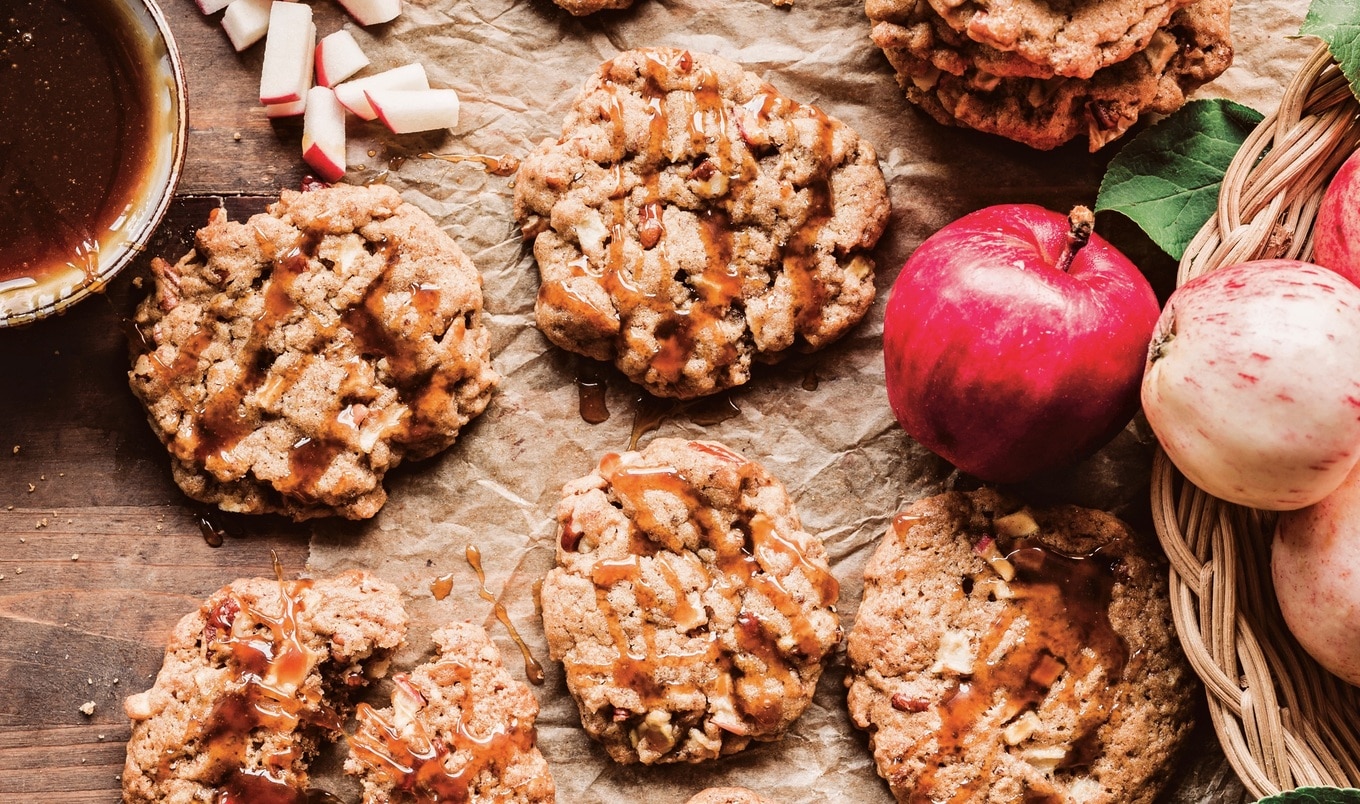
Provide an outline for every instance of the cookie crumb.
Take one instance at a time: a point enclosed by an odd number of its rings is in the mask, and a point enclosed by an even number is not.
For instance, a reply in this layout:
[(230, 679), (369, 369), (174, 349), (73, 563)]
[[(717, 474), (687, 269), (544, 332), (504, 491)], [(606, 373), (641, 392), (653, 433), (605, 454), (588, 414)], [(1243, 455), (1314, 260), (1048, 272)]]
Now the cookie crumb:
[(36, 485), (30, 482), (26, 484), (27, 486), (28, 493), (33, 493), (36, 489)]
[(21, 450), (21, 446), (16, 444), (12, 448), (12, 454), (19, 454), (20, 450)]
[(79, 553), (75, 553), (71, 555), (71, 561), (78, 561), (80, 556), (79, 557)]
[(91, 716), (94, 714), (96, 707), (96, 703), (92, 700), (86, 702), (79, 707), (80, 712), (87, 716)]

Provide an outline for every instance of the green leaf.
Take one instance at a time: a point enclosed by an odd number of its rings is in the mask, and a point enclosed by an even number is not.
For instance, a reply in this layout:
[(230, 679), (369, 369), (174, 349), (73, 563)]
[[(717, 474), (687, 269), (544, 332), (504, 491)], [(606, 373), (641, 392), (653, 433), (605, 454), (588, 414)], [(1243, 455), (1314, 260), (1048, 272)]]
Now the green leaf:
[(1254, 127), (1259, 123), (1263, 116), (1251, 108), (1220, 98), (1193, 101), (1131, 140), (1109, 164), (1097, 197), (1095, 211), (1111, 210), (1129, 217), (1165, 252), (1179, 261), (1192, 238), (1214, 212), (1223, 176), (1234, 155)]
[(1360, 99), (1360, 5), (1353, 0), (1312, 0), (1300, 33), (1315, 35), (1325, 41), (1332, 56), (1338, 63), (1349, 82), (1353, 93)]
[(1347, 788), (1311, 787), (1305, 787), (1259, 800), (1258, 804), (1360, 804), (1360, 790)]

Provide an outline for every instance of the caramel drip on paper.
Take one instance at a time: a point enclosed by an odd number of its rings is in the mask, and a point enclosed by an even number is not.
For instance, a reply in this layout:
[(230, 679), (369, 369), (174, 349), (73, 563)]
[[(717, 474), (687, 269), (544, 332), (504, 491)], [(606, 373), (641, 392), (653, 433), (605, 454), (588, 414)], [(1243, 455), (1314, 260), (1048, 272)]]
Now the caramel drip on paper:
[(504, 605), (487, 589), (485, 575), (481, 562), (480, 550), (474, 545), (468, 545), (465, 551), (466, 560), (475, 572), (479, 583), (478, 595), (484, 600), (493, 604), (493, 611), (496, 617), (506, 629), (522, 655), (526, 676), (532, 684), (541, 685), (545, 680), (545, 674), (541, 664), (534, 656), (514, 625)]

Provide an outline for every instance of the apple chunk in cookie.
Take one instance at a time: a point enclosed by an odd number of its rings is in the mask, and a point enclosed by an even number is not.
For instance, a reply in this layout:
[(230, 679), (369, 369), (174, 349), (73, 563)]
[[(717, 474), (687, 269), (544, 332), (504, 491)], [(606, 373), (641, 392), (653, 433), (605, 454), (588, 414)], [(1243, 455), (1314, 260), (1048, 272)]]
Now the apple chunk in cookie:
[(541, 593), (544, 626), (552, 658), (564, 664), (568, 689), (577, 702), (584, 728), (621, 763), (699, 762), (743, 750), (753, 741), (777, 739), (809, 704), (825, 658), (841, 637), (834, 606), (839, 592), (820, 539), (803, 531), (783, 486), (759, 465), (714, 442), (657, 439), (641, 451), (606, 455), (593, 473), (567, 484), (557, 515), (560, 535), (556, 567), (547, 574)]

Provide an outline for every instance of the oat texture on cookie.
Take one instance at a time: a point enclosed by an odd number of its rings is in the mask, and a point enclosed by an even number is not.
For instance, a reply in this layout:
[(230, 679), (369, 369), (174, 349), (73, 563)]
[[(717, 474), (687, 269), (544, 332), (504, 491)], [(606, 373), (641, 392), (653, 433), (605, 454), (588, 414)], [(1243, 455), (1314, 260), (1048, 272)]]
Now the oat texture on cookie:
[(521, 165), (516, 184), (515, 211), (532, 245), (541, 280), (535, 311), (538, 327), (559, 347), (613, 364), (658, 397), (692, 398), (747, 383), (753, 361), (774, 362), (791, 350), (817, 349), (837, 339), (862, 318), (874, 300), (874, 264), (868, 253), (882, 233), (890, 210), (886, 188), (873, 148), (844, 124), (813, 107), (789, 99), (753, 73), (717, 56), (662, 48), (627, 51), (604, 64), (575, 99), (558, 138), (544, 141)]
[(940, 800), (969, 804), (997, 801), (1151, 802), (1167, 779), (1166, 771), (1192, 726), (1195, 684), (1175, 637), (1164, 574), (1126, 525), (1105, 513), (1073, 506), (1030, 507), (986, 489), (973, 492), (951, 492), (919, 501), (897, 516), (866, 567), (863, 600), (848, 640), (848, 706), (856, 726), (868, 730), (877, 768), (899, 801)]
[(1009, 0), (987, 3), (914, 0), (866, 0), (866, 11), (873, 25), (871, 36), (893, 67), (908, 98), (942, 124), (963, 126), (1013, 139), (1039, 149), (1050, 149), (1084, 136), (1093, 152), (1123, 135), (1145, 113), (1167, 114), (1183, 106), (1190, 92), (1221, 74), (1231, 64), (1231, 0), (1196, 0), (1192, 3), (1103, 0), (1077, 6)]
[(699, 762), (742, 750), (754, 740), (776, 740), (809, 704), (825, 658), (842, 636), (834, 608), (839, 592), (820, 539), (803, 531), (785, 489), (765, 469), (716, 442), (657, 439), (641, 451), (607, 455), (593, 473), (567, 484), (558, 510), (559, 540), (556, 566), (545, 578), (540, 595), (550, 656), (564, 665), (568, 690), (577, 702), (584, 728), (621, 763)]
[(126, 698), (124, 708), (133, 724), (122, 779), (124, 804), (187, 804), (211, 801), (301, 801), (308, 786), (307, 768), (323, 740), (337, 737), (349, 708), (348, 696), (385, 672), (392, 653), (403, 642), (408, 620), (395, 587), (355, 570), (329, 579), (287, 581), (270, 579), (239, 580), (213, 594), (199, 609), (180, 620), (169, 639), (164, 662), (151, 689)]
[(431, 218), (387, 186), (338, 186), (301, 193), (286, 191), (266, 212), (239, 223), (217, 213), (195, 238), (196, 248), (174, 265), (155, 259), (156, 290), (139, 308), (134, 321), (143, 343), (130, 374), (130, 386), (147, 408), (150, 424), (170, 453), (174, 479), (190, 497), (235, 512), (278, 512), (300, 519), (333, 514), (355, 519), (372, 517), (387, 500), (382, 476), (404, 459), (423, 459), (453, 444), (461, 428), (485, 408), (499, 378), (490, 366), (489, 335), (482, 322), (481, 276), (470, 260)]
[(536, 746), (535, 721), (539, 706), (527, 685), (514, 679), (502, 664), (501, 655), (480, 626), (457, 622), (433, 633), (438, 656), (408, 672), (393, 675), (392, 707), (379, 710), (360, 703), (345, 770), (362, 781), (364, 804), (411, 801), (522, 804), (546, 804), (555, 800), (555, 787), (546, 762)]

